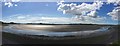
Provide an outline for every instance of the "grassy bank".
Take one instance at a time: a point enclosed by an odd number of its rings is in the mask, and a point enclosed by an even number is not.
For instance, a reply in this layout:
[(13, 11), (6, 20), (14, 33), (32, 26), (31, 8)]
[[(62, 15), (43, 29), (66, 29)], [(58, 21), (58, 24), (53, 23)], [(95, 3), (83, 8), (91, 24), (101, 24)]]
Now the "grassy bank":
[[(20, 43), (27, 44), (104, 44), (104, 42), (106, 42), (109, 38), (110, 35), (105, 35), (94, 37), (88, 38), (84, 38), (80, 39), (77, 37), (74, 38), (70, 37), (73, 39), (69, 39), (55, 40), (49, 39), (50, 38), (48, 37), (44, 37), (37, 39), (39, 38), (33, 38), (27, 37), (24, 35), (25, 36), (21, 36), (13, 34), (7, 33), (3, 33), (3, 39), (8, 39), (12, 41), (16, 41)], [(48, 38), (48, 39), (44, 39), (47, 38)], [(4, 41), (3, 40), (3, 42), (4, 42)]]

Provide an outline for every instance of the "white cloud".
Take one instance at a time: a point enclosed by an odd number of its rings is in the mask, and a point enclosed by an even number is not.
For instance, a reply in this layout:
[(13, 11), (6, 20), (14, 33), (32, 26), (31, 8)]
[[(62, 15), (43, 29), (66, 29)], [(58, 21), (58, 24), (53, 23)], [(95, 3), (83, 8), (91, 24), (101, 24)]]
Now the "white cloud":
[[(107, 15), (112, 16), (110, 17), (114, 20), (119, 20), (120, 18), (120, 6), (115, 7), (112, 11), (112, 12), (107, 13)], [(107, 2), (108, 4), (113, 3), (115, 4), (113, 5), (120, 5), (120, 0), (107, 0)]]
[(22, 0), (20, 0), (3, 0), (3, 2), (18, 2)]
[(59, 11), (62, 11), (64, 13), (62, 14), (67, 14), (80, 15), (84, 13), (85, 11), (85, 13), (88, 12), (92, 11), (93, 10), (99, 10), (100, 8), (103, 4), (101, 1), (97, 1), (92, 4), (83, 3), (79, 5), (71, 3), (72, 4), (65, 4), (60, 2), (59, 4), (58, 2), (59, 6), (57, 10)]
[(120, 6), (120, 0), (107, 0), (108, 4), (113, 3), (116, 5), (117, 4), (119, 4)]
[(26, 18), (23, 16), (19, 16), (16, 18), (21, 19)]
[(87, 14), (89, 16), (94, 18), (98, 17), (98, 16), (96, 11), (91, 11), (91, 12)]
[(9, 6), (7, 7), (10, 7), (14, 5), (10, 2), (8, 2), (4, 4)]
[[(73, 3), (69, 4), (62, 3), (65, 1), (60, 2), (58, 3), (59, 5), (58, 9), (56, 10), (61, 11), (64, 13), (62, 14), (67, 14), (76, 15), (76, 17), (71, 18), (74, 19), (82, 21), (85, 21), (83, 22), (88, 21), (89, 24), (89, 22), (94, 23), (95, 22), (96, 24), (96, 21), (99, 22), (98, 20), (100, 20), (101, 23), (101, 20), (102, 20), (106, 19), (104, 17), (100, 17), (97, 15), (97, 11), (95, 10), (99, 10), (102, 6), (103, 4), (104, 3), (100, 1), (96, 1), (91, 4), (85, 3), (80, 4), (78, 5)], [(101, 18), (102, 18), (102, 19), (101, 19)]]
[(4, 0), (5, 4), (4, 2), (4, 5), (10, 7), (14, 6), (18, 6), (19, 5), (12, 3), (15, 2), (19, 2), (21, 0)]
[[(61, 17), (41, 17), (43, 16), (40, 17), (32, 15), (26, 15), (16, 14), (18, 15), (14, 15), (7, 17), (7, 19), (3, 21), (7, 22), (11, 22), (22, 23), (49, 23), (60, 24), (64, 24), (77, 23), (98, 23), (98, 21), (100, 21), (104, 18), (93, 18), (91, 19), (90, 17), (86, 16), (82, 17), (85, 18), (85, 21), (78, 20), (73, 18)], [(101, 23), (102, 23), (102, 22), (101, 21)]]
[(10, 0), (13, 2), (18, 2), (22, 0), (20, 0)]
[(18, 6), (16, 3), (15, 6)]
[(113, 11), (106, 14), (110, 16), (111, 16), (113, 20), (119, 20), (120, 18), (120, 7), (116, 7), (116, 8), (112, 10)]

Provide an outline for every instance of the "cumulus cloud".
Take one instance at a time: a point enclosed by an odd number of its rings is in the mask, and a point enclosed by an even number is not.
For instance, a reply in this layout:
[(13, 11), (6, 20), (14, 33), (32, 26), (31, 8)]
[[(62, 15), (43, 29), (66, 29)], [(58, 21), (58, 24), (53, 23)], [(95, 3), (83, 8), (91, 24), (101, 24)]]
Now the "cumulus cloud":
[[(114, 20), (119, 20), (120, 18), (120, 6), (116, 6), (118, 7), (114, 7), (116, 8), (112, 10), (113, 11), (106, 14), (112, 17), (111, 18)], [(108, 4), (113, 3), (115, 4), (113, 5), (120, 5), (120, 0), (107, 0), (107, 2)]]
[[(102, 1), (96, 1), (91, 4), (85, 3), (80, 4), (78, 5), (73, 3), (69, 4), (65, 4), (64, 2), (66, 1), (62, 1), (58, 3), (59, 6), (57, 10), (60, 11), (62, 11), (64, 15), (65, 14), (75, 15), (76, 16), (72, 18), (75, 19), (76, 17), (77, 20), (86, 21), (92, 21), (90, 22), (94, 21), (94, 22), (98, 20), (98, 19), (101, 20), (100, 18), (97, 14), (97, 11), (95, 10), (98, 10), (102, 7), (103, 3)], [(102, 16), (101, 18), (104, 19)]]
[(68, 14), (66, 13), (76, 15), (78, 15), (76, 14), (80, 15), (85, 12), (85, 13), (88, 12), (92, 11), (93, 10), (99, 10), (100, 8), (103, 4), (101, 1), (97, 1), (92, 4), (83, 3), (79, 5), (71, 3), (72, 4), (65, 4), (62, 2), (58, 3), (59, 5), (58, 9), (56, 10), (61, 11), (64, 13), (62, 14)]
[(98, 17), (98, 16), (96, 11), (91, 11), (91, 12), (87, 14), (89, 16), (94, 18)]
[(113, 20), (119, 20), (120, 18), (120, 7), (116, 7), (116, 8), (112, 10), (113, 11), (106, 14), (110, 16), (111, 16)]
[(116, 5), (119, 4), (120, 6), (120, 0), (107, 0), (108, 4), (113, 3)]
[(14, 2), (19, 2), (21, 0), (2, 0), (5, 2), (4, 5), (9, 7), (16, 6), (18, 5), (13, 3)]

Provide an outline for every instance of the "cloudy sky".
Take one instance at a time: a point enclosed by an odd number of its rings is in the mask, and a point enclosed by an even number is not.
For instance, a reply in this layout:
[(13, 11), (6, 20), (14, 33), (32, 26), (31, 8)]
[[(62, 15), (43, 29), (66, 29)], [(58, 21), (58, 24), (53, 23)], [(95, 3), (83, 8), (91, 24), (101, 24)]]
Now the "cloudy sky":
[(116, 13), (117, 11), (116, 9), (118, 8), (115, 8), (119, 6), (112, 3), (109, 4), (105, 2), (104, 3), (99, 1), (97, 2), (66, 2), (62, 1), (60, 2), (21, 2), (7, 3), (3, 2), (2, 5), (2, 21), (9, 22), (25, 23), (57, 23), (62, 24), (77, 23), (85, 23), (100, 24), (118, 24), (118, 19), (117, 17), (118, 13)]

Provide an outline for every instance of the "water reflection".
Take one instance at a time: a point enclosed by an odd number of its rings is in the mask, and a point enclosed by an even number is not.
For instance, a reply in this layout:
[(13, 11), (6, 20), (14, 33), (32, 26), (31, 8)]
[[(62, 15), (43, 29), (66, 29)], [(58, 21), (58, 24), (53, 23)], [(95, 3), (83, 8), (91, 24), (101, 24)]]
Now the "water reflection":
[[(11, 33), (20, 35), (21, 34), (34, 35), (39, 35), (52, 36), (72, 36), (70, 35), (75, 36), (83, 36), (88, 37), (86, 36), (90, 37), (91, 34), (91, 38), (93, 36), (102, 35), (108, 32), (109, 32), (109, 30), (110, 26), (101, 27), (101, 28), (94, 30), (89, 30), (81, 31), (67, 32), (54, 32), (42, 30), (25, 30), (19, 29), (15, 29), (14, 26), (10, 25), (11, 26), (6, 26), (3, 28), (3, 32)], [(50, 25), (50, 27), (51, 27), (51, 26)], [(54, 27), (54, 26), (53, 25), (53, 27)], [(62, 30), (62, 29), (61, 28), (61, 30)]]

